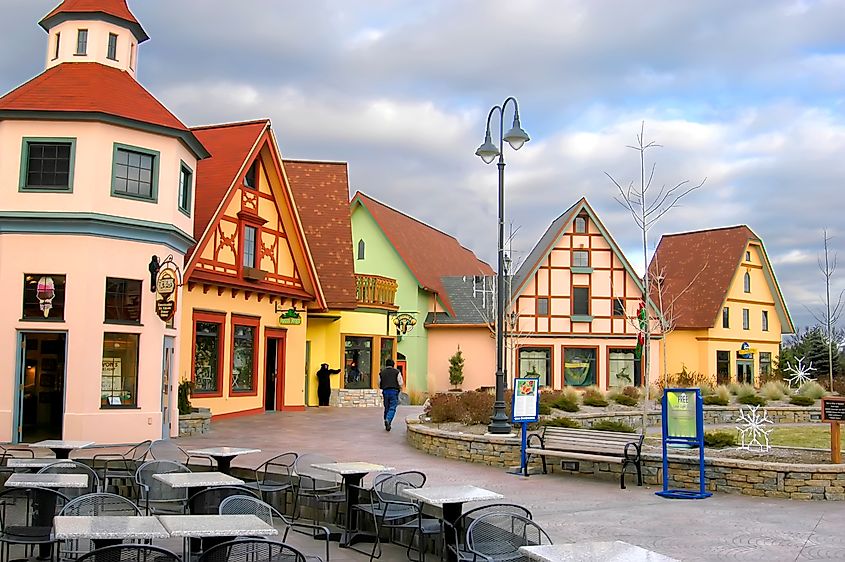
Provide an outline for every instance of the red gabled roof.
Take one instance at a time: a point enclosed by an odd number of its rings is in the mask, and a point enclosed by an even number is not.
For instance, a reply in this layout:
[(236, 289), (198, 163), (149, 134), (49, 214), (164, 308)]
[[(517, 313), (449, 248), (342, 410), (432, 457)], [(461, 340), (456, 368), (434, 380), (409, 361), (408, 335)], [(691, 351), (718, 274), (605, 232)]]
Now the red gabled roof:
[(440, 279), (445, 276), (484, 275), (494, 275), (493, 269), (489, 265), (478, 259), (472, 251), (462, 246), (455, 238), (404, 214), (358, 191), (353, 199), (358, 201), (368, 210), (419, 283), (424, 289), (436, 293), (451, 315), (455, 315), (448, 295)]
[(347, 164), (340, 162), (324, 162), (284, 160), (285, 170), (305, 232), (309, 248), (315, 263), (322, 288), (329, 308), (338, 309), (354, 309), (357, 305), (355, 276), (353, 262)]
[(98, 113), (115, 116), (143, 123), (152, 124), (186, 132), (188, 128), (127, 72), (97, 63), (64, 63), (52, 67), (0, 98), (0, 110)]
[[(665, 308), (671, 302), (672, 314), (675, 328), (712, 328), (716, 323), (726, 297), (749, 242), (756, 242), (762, 247), (761, 239), (746, 225), (666, 235), (662, 237), (649, 266), (650, 276), (663, 276), (663, 300)], [(772, 272), (773, 297), (781, 317), (786, 319), (784, 328), (791, 328), (790, 321)], [(659, 295), (654, 287), (651, 295), (653, 302), (658, 302)]]
[(270, 125), (268, 118), (256, 121), (192, 128), (191, 130), (213, 156), (199, 162), (196, 177), (196, 196), (194, 222), (194, 238), (199, 241), (244, 164), (248, 155), (264, 132)]
[[(142, 42), (148, 38), (135, 17), (129, 9), (125, 0), (65, 0), (55, 8), (38, 23), (45, 29), (49, 29), (50, 20), (55, 17), (61, 14), (92, 14), (99, 13), (114, 17), (130, 23), (138, 38)], [(139, 30), (141, 35), (138, 34)]]

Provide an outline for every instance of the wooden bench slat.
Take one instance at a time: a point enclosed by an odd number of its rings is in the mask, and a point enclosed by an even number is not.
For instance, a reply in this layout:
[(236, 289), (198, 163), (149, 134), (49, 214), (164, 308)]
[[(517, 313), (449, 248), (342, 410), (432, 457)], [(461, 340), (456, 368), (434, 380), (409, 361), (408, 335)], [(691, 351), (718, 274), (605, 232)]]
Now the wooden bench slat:
[(548, 456), (596, 461), (597, 462), (605, 462), (621, 464), (626, 460), (622, 457), (613, 457), (602, 455), (565, 451), (557, 451), (545, 449), (526, 449), (526, 453)]

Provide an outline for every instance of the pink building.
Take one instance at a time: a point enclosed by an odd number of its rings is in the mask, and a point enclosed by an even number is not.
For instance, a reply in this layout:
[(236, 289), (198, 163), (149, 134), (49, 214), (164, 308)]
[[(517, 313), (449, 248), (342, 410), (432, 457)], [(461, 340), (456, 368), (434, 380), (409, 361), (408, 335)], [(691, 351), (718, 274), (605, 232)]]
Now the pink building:
[(191, 131), (136, 81), (138, 45), (149, 38), (123, 0), (66, 0), (39, 22), (47, 33), (46, 68), (41, 74), (0, 98), (0, 258), (0, 288), (7, 302), (0, 310), (0, 357), (6, 366), (0, 399), (0, 440), (32, 442), (43, 438), (83, 439), (107, 443), (125, 443), (177, 434), (174, 384), (179, 370), (177, 350), (181, 309), (167, 324), (157, 316), (148, 265), (154, 255), (163, 261), (170, 255), (175, 266), (181, 268), (186, 250), (193, 245), (193, 177), (198, 161), (209, 154)]

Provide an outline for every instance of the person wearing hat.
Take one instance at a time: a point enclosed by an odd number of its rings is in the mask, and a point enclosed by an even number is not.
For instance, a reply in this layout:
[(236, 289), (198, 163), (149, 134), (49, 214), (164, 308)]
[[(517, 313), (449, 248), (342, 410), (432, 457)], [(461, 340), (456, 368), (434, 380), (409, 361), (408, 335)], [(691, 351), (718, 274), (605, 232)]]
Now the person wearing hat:
[(403, 378), (401, 372), (394, 367), (394, 361), (388, 358), (385, 362), (385, 367), (379, 374), (379, 385), (383, 395), (384, 409), (384, 426), (386, 431), (390, 431), (392, 422), (399, 402), (399, 394), (403, 385)]
[(328, 363), (322, 363), (320, 369), (316, 374), (318, 382), (317, 394), (318, 396), (319, 406), (328, 406), (331, 393), (330, 375), (340, 373), (340, 369), (330, 369)]

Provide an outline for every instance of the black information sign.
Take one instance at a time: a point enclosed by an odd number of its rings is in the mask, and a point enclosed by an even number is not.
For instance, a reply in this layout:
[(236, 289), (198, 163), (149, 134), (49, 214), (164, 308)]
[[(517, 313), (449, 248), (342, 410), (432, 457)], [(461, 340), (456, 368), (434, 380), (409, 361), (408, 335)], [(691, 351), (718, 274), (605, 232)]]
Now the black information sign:
[(821, 403), (822, 405), (822, 422), (840, 422), (845, 421), (845, 398), (823, 398)]

